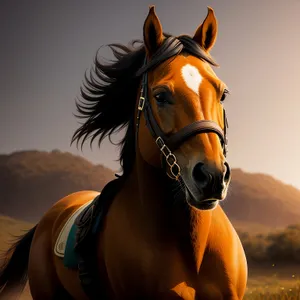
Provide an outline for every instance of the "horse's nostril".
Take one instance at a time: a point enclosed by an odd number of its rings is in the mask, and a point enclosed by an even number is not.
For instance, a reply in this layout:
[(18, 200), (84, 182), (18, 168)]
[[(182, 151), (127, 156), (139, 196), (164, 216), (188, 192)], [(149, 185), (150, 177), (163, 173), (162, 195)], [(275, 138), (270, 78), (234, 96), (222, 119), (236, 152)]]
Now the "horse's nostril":
[(225, 165), (224, 180), (225, 183), (229, 183), (227, 182), (229, 181), (231, 176), (231, 172), (229, 164), (226, 162), (223, 164)]
[(209, 174), (205, 168), (204, 163), (200, 162), (195, 165), (195, 166), (192, 173), (194, 179), (197, 183), (197, 184), (202, 186), (204, 187), (208, 185), (211, 182), (212, 178), (211, 174)]

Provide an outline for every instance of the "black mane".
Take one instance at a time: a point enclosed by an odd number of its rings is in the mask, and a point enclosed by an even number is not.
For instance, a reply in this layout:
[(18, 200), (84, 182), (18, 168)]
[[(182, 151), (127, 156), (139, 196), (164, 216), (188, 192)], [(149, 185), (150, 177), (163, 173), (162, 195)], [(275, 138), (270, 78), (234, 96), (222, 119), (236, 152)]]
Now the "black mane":
[[(138, 40), (134, 40), (127, 46), (120, 44), (112, 44), (108, 45), (116, 59), (109, 64), (100, 63), (97, 54), (94, 61), (94, 67), (90, 72), (90, 76), (85, 75), (85, 81), (81, 90), (81, 98), (76, 103), (78, 118), (85, 119), (84, 123), (76, 130), (72, 138), (71, 143), (76, 142), (77, 146), (81, 141), (81, 148), (88, 138), (91, 138), (90, 147), (97, 136), (99, 138), (98, 143), (98, 147), (107, 135), (112, 144), (111, 135), (119, 131), (127, 126), (127, 130), (123, 139), (117, 144), (121, 149), (119, 159), (123, 171), (123, 175), (129, 175), (135, 159), (135, 124), (134, 116), (138, 90), (142, 74), (153, 68), (167, 59), (171, 57), (175, 57), (181, 53), (187, 53), (197, 57), (215, 66), (217, 65), (213, 60), (191, 37), (184, 35), (177, 37), (173, 37), (169, 34), (165, 34), (166, 38), (163, 44), (148, 64), (144, 65), (145, 55), (145, 48), (142, 41)], [(138, 47), (134, 46), (139, 43)]]

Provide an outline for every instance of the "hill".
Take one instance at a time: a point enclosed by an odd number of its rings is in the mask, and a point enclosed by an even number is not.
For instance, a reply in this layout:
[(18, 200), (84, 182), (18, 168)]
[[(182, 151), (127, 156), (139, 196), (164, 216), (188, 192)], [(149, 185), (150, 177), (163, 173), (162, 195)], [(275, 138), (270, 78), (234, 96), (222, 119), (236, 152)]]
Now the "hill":
[[(0, 214), (32, 222), (38, 221), (42, 214), (51, 207), (53, 203), (57, 201), (62, 197), (73, 192), (85, 189), (101, 190), (106, 183), (114, 177), (113, 171), (100, 165), (94, 165), (81, 157), (55, 150), (51, 152), (33, 151), (16, 152), (8, 155), (0, 155)], [(248, 173), (240, 169), (232, 169), (232, 180), (227, 199), (221, 204), (225, 211), (236, 228), (246, 231), (265, 232), (276, 227), (281, 228), (291, 224), (300, 223), (300, 191), (292, 186), (285, 184), (266, 174)]]
[(81, 157), (77, 156), (57, 150), (51, 152), (29, 151), (15, 152), (9, 155), (0, 155), (0, 214), (7, 215), (19, 219), (32, 222), (36, 222), (53, 204), (61, 198), (71, 193), (82, 190), (96, 190), (101, 191), (105, 184), (114, 177), (113, 171), (101, 165), (94, 165)]
[(291, 185), (285, 184), (269, 175), (258, 173), (249, 173), (245, 172), (240, 169), (232, 169), (232, 180), (227, 199), (221, 204), (230, 219), (237, 227), (242, 227), (242, 229), (247, 229), (247, 224), (252, 227), (256, 226), (259, 231), (266, 231), (265, 229), (283, 228), (288, 225), (293, 224), (300, 223), (300, 191)]

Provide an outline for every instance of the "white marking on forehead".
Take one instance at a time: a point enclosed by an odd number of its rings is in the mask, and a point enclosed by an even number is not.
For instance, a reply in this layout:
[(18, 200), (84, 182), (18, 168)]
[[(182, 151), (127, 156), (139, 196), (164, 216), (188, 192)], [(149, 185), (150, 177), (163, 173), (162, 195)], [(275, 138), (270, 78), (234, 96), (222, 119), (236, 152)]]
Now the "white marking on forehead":
[(186, 65), (181, 68), (181, 74), (187, 86), (198, 95), (199, 95), (199, 88), (202, 81), (202, 77), (197, 68), (189, 64)]

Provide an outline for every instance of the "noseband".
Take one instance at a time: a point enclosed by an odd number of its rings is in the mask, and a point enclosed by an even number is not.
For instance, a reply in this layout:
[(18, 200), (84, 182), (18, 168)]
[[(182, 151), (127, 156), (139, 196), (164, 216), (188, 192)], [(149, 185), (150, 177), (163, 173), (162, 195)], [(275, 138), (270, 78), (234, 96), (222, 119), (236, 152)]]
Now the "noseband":
[(146, 125), (154, 139), (160, 151), (165, 158), (165, 160), (169, 167), (171, 175), (167, 174), (173, 179), (178, 180), (181, 170), (179, 165), (178, 165), (176, 156), (171, 152), (177, 149), (188, 139), (198, 134), (205, 133), (215, 133), (219, 136), (223, 151), (224, 156), (226, 157), (227, 151), (227, 145), (228, 141), (226, 136), (228, 125), (224, 107), (223, 110), (224, 130), (215, 122), (211, 120), (198, 120), (184, 127), (174, 134), (166, 135), (160, 128), (155, 119), (148, 95), (148, 74), (147, 71), (143, 74), (141, 90), (141, 94), (139, 99), (136, 123), (136, 140), (137, 142), (138, 131), (141, 113), (144, 111), (145, 121), (146, 119)]

